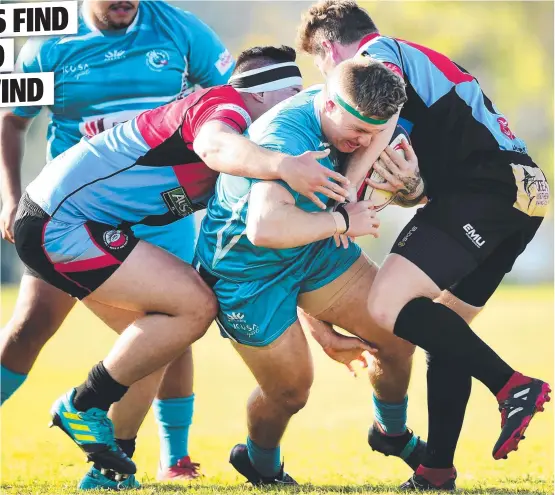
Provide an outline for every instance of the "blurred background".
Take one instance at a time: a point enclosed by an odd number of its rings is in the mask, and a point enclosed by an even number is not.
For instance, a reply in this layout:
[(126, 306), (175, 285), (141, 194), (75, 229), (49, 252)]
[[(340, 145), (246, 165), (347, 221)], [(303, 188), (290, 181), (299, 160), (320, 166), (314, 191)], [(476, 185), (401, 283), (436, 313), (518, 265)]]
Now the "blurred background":
[[(484, 91), (507, 118), (512, 130), (527, 143), (531, 155), (547, 174), (553, 189), (553, 97), (553, 2), (385, 2), (360, 2), (370, 13), (382, 33), (428, 46), (449, 56), (479, 79)], [(195, 13), (215, 30), (234, 55), (251, 46), (263, 44), (294, 44), (296, 29), (302, 13), (312, 2), (283, 1), (171, 1), (174, 5)], [(550, 283), (553, 279), (553, 218), (552, 209), (537, 236), (517, 262), (512, 273), (506, 277), (505, 283), (518, 284)], [(390, 206), (381, 213), (382, 225), (380, 239), (364, 239), (360, 242), (369, 255), (377, 262), (382, 261), (402, 227), (414, 212)], [(45, 109), (34, 122), (28, 134), (22, 174), (24, 185), (34, 178), (44, 164), (46, 127), (48, 116)], [(18, 283), (22, 268), (12, 245), (1, 240), (1, 283)], [(299, 59), (306, 86), (321, 82), (321, 77), (309, 58), (302, 55)], [(16, 54), (26, 39), (16, 38)]]
[[(486, 94), (506, 116), (513, 131), (527, 142), (531, 156), (546, 172), (553, 188), (553, 16), (553, 2), (381, 2), (360, 2), (369, 11), (382, 33), (422, 44), (448, 55), (478, 78)], [(40, 356), (26, 384), (1, 410), (0, 492), (20, 495), (29, 493), (74, 493), (74, 485), (87, 469), (80, 452), (58, 432), (46, 429), (50, 404), (60, 394), (84, 378), (89, 367), (103, 357), (116, 335), (79, 304)], [(342, 367), (329, 359), (310, 338), (316, 372), (309, 405), (292, 422), (282, 448), (292, 474), (302, 483), (311, 482), (337, 493), (386, 493), (409, 476), (404, 464), (370, 451), (365, 436), (372, 414), (370, 390), (364, 377), (354, 380)], [(509, 361), (527, 373), (547, 379), (553, 376), (553, 210), (484, 313), (472, 324), (475, 331)], [(186, 488), (192, 493), (231, 493), (226, 486), (234, 483), (243, 494), (241, 481), (227, 462), (229, 447), (246, 437), (244, 406), (254, 384), (251, 374), (213, 325), (207, 336), (194, 345), (196, 408), (191, 440), (193, 458), (200, 463), (207, 477), (198, 488)], [(553, 406), (534, 421), (521, 452), (502, 462), (494, 462), (490, 454), (499, 426), (499, 414), (489, 391), (475, 383), (456, 460), (459, 487), (470, 488), (474, 495), (495, 493), (499, 495), (547, 495), (553, 493)], [(199, 16), (217, 32), (234, 56), (242, 49), (261, 44), (293, 44), (300, 16), (312, 3), (281, 1), (205, 1), (169, 2)], [(381, 238), (360, 240), (371, 258), (381, 263), (404, 224), (415, 212), (390, 206), (381, 213)], [(0, 327), (11, 317), (22, 267), (11, 244), (1, 241), (1, 278), (3, 285), (0, 309)], [(417, 352), (410, 390), (409, 426), (425, 438), (427, 428), (424, 354)], [(35, 177), (44, 164), (47, 111), (36, 118), (27, 136), (23, 173), (24, 186)], [(151, 415), (141, 430), (135, 459), (139, 467), (139, 479), (148, 486), (156, 472), (158, 445), (156, 427)], [(307, 86), (323, 81), (308, 57), (298, 58)], [(25, 40), (16, 38), (17, 52)], [(150, 487), (141, 493), (156, 493)]]

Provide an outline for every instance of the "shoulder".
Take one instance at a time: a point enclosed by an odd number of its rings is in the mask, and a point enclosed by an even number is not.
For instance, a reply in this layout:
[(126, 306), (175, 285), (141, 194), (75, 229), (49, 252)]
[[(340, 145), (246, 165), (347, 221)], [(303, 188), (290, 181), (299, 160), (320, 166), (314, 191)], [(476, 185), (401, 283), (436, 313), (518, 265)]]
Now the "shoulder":
[(184, 27), (193, 30), (199, 26), (204, 24), (195, 14), (169, 4), (164, 1), (147, 1), (141, 3), (141, 7), (149, 10), (157, 21), (160, 17), (167, 21), (171, 21), (172, 26)]
[(45, 72), (51, 69), (54, 65), (60, 50), (58, 43), (62, 37), (58, 36), (54, 37), (38, 37), (30, 38), (22, 47), (18, 55), (18, 66), (36, 64), (36, 69)]

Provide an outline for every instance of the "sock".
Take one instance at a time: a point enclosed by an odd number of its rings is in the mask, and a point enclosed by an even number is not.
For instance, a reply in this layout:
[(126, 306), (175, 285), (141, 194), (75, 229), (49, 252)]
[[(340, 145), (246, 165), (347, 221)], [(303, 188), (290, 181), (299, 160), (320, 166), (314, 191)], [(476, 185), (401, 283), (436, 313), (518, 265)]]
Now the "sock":
[(177, 461), (188, 455), (188, 439), (189, 429), (192, 421), (194, 406), (194, 393), (190, 397), (176, 398), (160, 400), (156, 399), (153, 404), (154, 411), (159, 427), (159, 435), (161, 443), (160, 462), (163, 467), (167, 468), (176, 465)]
[(373, 396), (374, 412), (375, 420), (386, 435), (399, 436), (406, 432), (406, 424), (408, 398), (406, 395), (402, 403), (389, 403), (381, 401), (374, 395)]
[(456, 472), (453, 467), (444, 469), (434, 469), (425, 467), (421, 465), (416, 469), (416, 475), (422, 476), (437, 487), (439, 487), (452, 478), (456, 477)]
[(116, 439), (116, 443), (125, 454), (131, 459), (133, 456), (135, 451), (136, 443), (136, 437), (132, 439)]
[(456, 366), (452, 366), (449, 360), (427, 353), (427, 367), (428, 435), (426, 453), (422, 463), (426, 468), (447, 469), (453, 468), (454, 456), (458, 440), (463, 424), (467, 404), (470, 396), (472, 381), (471, 376), (462, 371)]
[(506, 363), (486, 344), (474, 333), (466, 322), (452, 310), (425, 297), (420, 297), (412, 300), (403, 307), (398, 316), (394, 328), (394, 334), (410, 342), (435, 355), (441, 356), (463, 371), (476, 378), (486, 385), (495, 396), (509, 380), (515, 371)]
[(86, 381), (83, 384), (76, 388), (76, 392), (73, 400), (73, 404), (76, 409), (83, 412), (93, 408), (97, 408), (106, 411), (108, 411), (112, 403), (119, 401), (129, 388), (121, 384), (116, 381), (111, 377), (101, 361), (91, 369)]
[(277, 475), (280, 471), (281, 467), (280, 456), (280, 447), (269, 449), (265, 449), (258, 446), (247, 436), (247, 447), (249, 459), (256, 471), (265, 477), (269, 477)]
[(497, 394), (496, 396), (498, 401), (501, 402), (505, 400), (509, 397), (509, 393), (512, 388), (522, 385), (524, 385), (531, 382), (531, 379), (517, 372), (515, 372), (509, 380)]
[(27, 377), (27, 374), (22, 374), (14, 372), (5, 367), (0, 364), (0, 405), (1, 405), (14, 394), (17, 389), (23, 384)]

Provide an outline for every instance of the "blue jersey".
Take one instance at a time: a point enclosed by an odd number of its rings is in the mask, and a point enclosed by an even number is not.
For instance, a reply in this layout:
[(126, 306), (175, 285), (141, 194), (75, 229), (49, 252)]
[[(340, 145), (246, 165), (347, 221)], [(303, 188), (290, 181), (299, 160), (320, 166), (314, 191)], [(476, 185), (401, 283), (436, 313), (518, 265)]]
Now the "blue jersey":
[[(287, 277), (301, 277), (312, 262), (328, 255), (327, 247), (334, 246), (333, 240), (329, 239), (294, 248), (282, 249), (271, 249), (254, 246), (248, 239), (245, 232), (249, 205), (249, 192), (257, 180), (221, 174), (216, 185), (216, 193), (209, 203), (207, 213), (202, 223), (196, 253), (200, 261), (207, 270), (224, 279), (237, 282), (251, 281), (271, 278), (274, 282)], [(315, 87), (300, 93), (279, 104), (254, 122), (248, 130), (248, 135), (252, 141), (268, 149), (296, 156), (308, 151), (322, 150), (327, 145), (321, 129), (319, 111), (315, 106), (315, 97), (321, 92), (321, 87)], [(307, 212), (321, 211), (311, 200), (293, 191), (285, 183), (279, 182), (294, 196), (296, 206)], [(329, 169), (337, 169), (336, 153), (332, 153), (320, 162)], [(327, 198), (319, 195), (320, 199), (325, 202)]]
[(432, 197), (437, 193), (463, 188), (482, 192), (515, 194), (516, 189), (512, 163), (535, 166), (527, 152), (526, 144), (511, 132), (506, 119), (483, 92), (476, 78), (444, 55), (421, 45), (375, 33), (364, 38), (361, 43), (359, 54), (381, 61), (405, 79), (408, 100), (401, 110), (399, 122), (411, 135), (412, 144), (419, 161), (420, 170), (427, 184), (428, 197)]
[[(33, 38), (26, 43), (19, 56), (17, 66), (20, 72), (55, 72), (55, 102), (49, 109), (53, 114), (48, 129), (47, 160), (50, 160), (79, 142), (82, 137), (91, 137), (121, 122), (125, 122), (145, 110), (151, 109), (187, 95), (199, 87), (210, 87), (226, 83), (234, 66), (232, 57), (212, 30), (191, 13), (180, 10), (162, 1), (141, 1), (134, 21), (128, 28), (120, 31), (99, 31), (82, 10), (77, 34), (46, 38)], [(14, 108), (15, 115), (31, 118), (40, 113), (41, 107), (27, 106)]]

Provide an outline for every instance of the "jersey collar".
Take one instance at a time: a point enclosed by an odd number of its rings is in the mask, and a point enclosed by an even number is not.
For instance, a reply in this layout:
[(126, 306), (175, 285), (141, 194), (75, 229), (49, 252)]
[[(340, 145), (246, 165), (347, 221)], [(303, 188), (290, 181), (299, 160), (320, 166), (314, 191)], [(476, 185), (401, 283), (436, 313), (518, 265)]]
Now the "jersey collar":
[[(85, 4), (83, 4), (81, 8), (81, 16), (84, 22), (88, 29), (92, 32), (98, 33), (104, 36), (104, 32), (98, 29), (93, 22), (89, 15), (87, 10), (85, 8)], [(133, 21), (126, 29), (124, 33), (125, 35), (131, 32), (136, 28), (139, 23), (139, 18), (141, 15), (142, 10), (139, 2), (138, 6), (137, 13)]]
[(373, 33), (364, 37), (360, 42), (358, 48), (359, 50), (370, 41), (380, 36), (380, 33)]

